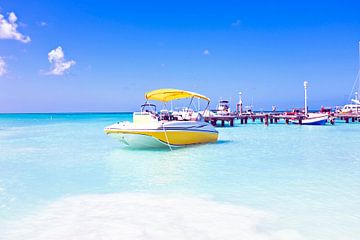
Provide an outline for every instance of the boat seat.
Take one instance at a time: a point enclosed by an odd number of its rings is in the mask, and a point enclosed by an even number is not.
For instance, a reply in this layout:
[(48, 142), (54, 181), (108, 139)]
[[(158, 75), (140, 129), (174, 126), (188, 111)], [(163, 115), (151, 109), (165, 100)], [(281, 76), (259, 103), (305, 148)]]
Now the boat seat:
[(182, 121), (183, 119), (184, 118), (180, 115), (176, 116), (176, 118), (178, 121)]

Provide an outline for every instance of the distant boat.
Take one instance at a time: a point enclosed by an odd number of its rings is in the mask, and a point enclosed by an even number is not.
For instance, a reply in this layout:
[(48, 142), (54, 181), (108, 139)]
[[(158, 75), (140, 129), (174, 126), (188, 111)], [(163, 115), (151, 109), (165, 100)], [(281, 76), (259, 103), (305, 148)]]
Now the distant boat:
[(229, 101), (227, 100), (220, 100), (218, 104), (217, 109), (215, 110), (218, 115), (229, 115), (231, 113), (230, 108)]
[[(345, 114), (349, 114), (356, 113), (356, 114), (360, 113), (360, 102), (358, 98), (358, 92), (355, 92), (355, 98), (351, 100), (354, 103), (352, 104), (347, 104), (340, 109), (339, 113)], [(356, 82), (358, 81), (357, 79)]]
[[(360, 113), (360, 100), (358, 96), (358, 94), (360, 91), (360, 65), (358, 71), (358, 72), (351, 91), (350, 96), (352, 96), (353, 92), (355, 97), (352, 99), (351, 100), (352, 103), (351, 104), (347, 104), (340, 109), (339, 113), (349, 114), (354, 113)], [(359, 60), (360, 58), (360, 41), (359, 43)]]
[(230, 109), (230, 104), (228, 100), (220, 100), (216, 108), (210, 111), (203, 112), (199, 112), (202, 113), (204, 117), (208, 117), (206, 118), (213, 117), (219, 117), (228, 116), (233, 114)]
[[(355, 98), (351, 100), (353, 104), (347, 104), (340, 109), (339, 113), (346, 114), (353, 114), (351, 113), (359, 114), (360, 112), (360, 101), (358, 97), (358, 92), (355, 92)], [(356, 84), (359, 85), (359, 91), (360, 89), (359, 80), (357, 77), (356, 82)]]
[[(300, 124), (300, 121), (302, 125), (325, 125), (329, 119), (329, 117), (328, 113), (308, 113), (307, 94), (308, 82), (306, 81), (304, 81), (304, 98), (305, 102), (304, 111), (304, 118), (300, 120), (300, 119), (296, 118), (289, 120), (294, 124)], [(302, 112), (298, 112), (296, 115), (302, 114)]]
[(254, 114), (253, 109), (252, 111), (253, 107), (252, 105), (247, 105), (246, 107), (245, 105), (245, 109), (243, 113), (243, 114), (247, 115), (251, 115)]
[(360, 113), (360, 104), (348, 104), (344, 106), (343, 106), (340, 111), (340, 113), (347, 114), (356, 113)]
[[(302, 120), (302, 125), (325, 125), (327, 122), (329, 118), (328, 114), (316, 113), (310, 113), (303, 119)], [(297, 119), (295, 120), (289, 120), (294, 124), (300, 124), (299, 120)]]

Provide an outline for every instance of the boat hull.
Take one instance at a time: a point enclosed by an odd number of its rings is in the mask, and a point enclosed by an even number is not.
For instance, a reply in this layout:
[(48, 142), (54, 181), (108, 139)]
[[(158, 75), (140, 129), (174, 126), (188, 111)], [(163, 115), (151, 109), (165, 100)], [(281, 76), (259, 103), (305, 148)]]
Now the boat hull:
[(320, 120), (314, 120), (307, 122), (301, 123), (304, 125), (325, 125), (327, 123), (327, 119), (324, 119)]
[[(312, 116), (308, 118), (303, 119), (301, 124), (304, 125), (325, 125), (327, 122), (329, 117), (327, 116), (329, 115), (320, 115), (318, 116)], [(299, 120), (292, 120), (290, 121), (294, 124), (299, 124)]]
[(118, 140), (125, 145), (129, 147), (136, 148), (164, 148), (169, 146), (165, 143), (151, 136), (139, 134), (115, 133), (117, 134), (110, 134), (113, 138)]
[(167, 126), (161, 127), (154, 129), (143, 129), (130, 126), (125, 127), (121, 127), (111, 126), (105, 129), (106, 134), (119, 140), (128, 146), (132, 147), (141, 148), (171, 146), (178, 147), (190, 145), (208, 143), (212, 142), (216, 142), (218, 138), (218, 132), (211, 125), (206, 123), (200, 124), (186, 124), (189, 126), (179, 126), (179, 124), (167, 124)]

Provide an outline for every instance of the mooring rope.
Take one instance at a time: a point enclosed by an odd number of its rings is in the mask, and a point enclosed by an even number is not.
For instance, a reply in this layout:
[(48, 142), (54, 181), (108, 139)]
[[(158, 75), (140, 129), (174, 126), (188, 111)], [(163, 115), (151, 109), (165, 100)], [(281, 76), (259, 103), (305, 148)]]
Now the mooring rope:
[(172, 151), (172, 149), (168, 139), (167, 133), (164, 126), (164, 123), (162, 123), (163, 130), (166, 138), (167, 144), (170, 150)]

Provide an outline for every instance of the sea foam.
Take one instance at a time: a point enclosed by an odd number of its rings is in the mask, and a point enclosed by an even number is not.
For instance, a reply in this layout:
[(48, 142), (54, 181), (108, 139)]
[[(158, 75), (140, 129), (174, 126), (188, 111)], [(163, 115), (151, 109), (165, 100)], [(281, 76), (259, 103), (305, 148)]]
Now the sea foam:
[(163, 196), (147, 194), (107, 194), (103, 195), (84, 195), (66, 198), (56, 201), (35, 214), (16, 221), (5, 223), (0, 239), (7, 239), (116, 239), (194, 239), (198, 240), (205, 239), (280, 240), (296, 240), (301, 239), (298, 233), (292, 230), (274, 231), (267, 231), (262, 227), (262, 223), (267, 220), (269, 214), (255, 209), (200, 198), (188, 197)]

